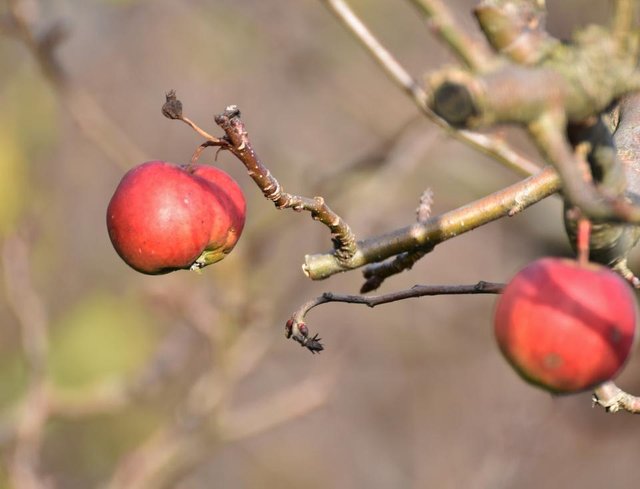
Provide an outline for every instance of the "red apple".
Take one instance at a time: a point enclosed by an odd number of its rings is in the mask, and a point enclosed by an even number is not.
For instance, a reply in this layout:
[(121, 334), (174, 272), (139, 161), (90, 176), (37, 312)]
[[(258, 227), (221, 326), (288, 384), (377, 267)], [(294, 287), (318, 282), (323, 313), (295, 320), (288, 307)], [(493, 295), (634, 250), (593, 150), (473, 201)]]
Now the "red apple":
[(207, 165), (180, 166), (162, 161), (150, 161), (137, 166), (125, 174), (112, 197), (107, 210), (107, 226), (110, 238), (117, 252), (125, 262), (137, 271), (148, 274), (161, 274), (180, 269), (198, 269), (221, 260), (233, 249), (242, 231), (245, 220), (246, 203), (240, 187), (228, 174), (215, 167)]
[(623, 279), (607, 268), (596, 264), (581, 265), (572, 260), (545, 258), (533, 262), (518, 273), (506, 287), (498, 301), (495, 313), (495, 333), (500, 349), (513, 368), (526, 380), (547, 390), (557, 393), (576, 392), (593, 388), (605, 381), (612, 379), (622, 368), (633, 346), (636, 328), (636, 310), (634, 293)]

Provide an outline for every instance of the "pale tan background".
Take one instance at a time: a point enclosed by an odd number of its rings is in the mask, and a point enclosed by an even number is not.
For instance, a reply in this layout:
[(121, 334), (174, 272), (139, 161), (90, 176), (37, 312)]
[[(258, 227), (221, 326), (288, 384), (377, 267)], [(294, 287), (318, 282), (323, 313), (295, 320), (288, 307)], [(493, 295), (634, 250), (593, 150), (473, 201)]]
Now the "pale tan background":
[[(50, 313), (53, 375), (59, 385), (79, 392), (106, 378), (131, 376), (174, 331), (191, 331), (193, 348), (170, 382), (140, 404), (123, 411), (75, 421), (57, 421), (48, 426), (42, 468), (60, 488), (93, 488), (106, 479), (123, 455), (146, 439), (156, 426), (179, 415), (176, 409), (193, 376), (207, 365), (212, 354), (188, 326), (180, 307), (197, 308), (190, 296), (210, 302), (224, 330), (227, 316), (242, 317), (237, 309), (252, 301), (259, 304), (274, 341), (262, 364), (239, 385), (228, 402), (249, 405), (297, 381), (340, 369), (328, 399), (319, 409), (254, 436), (212, 448), (203, 461), (181, 479), (179, 488), (496, 488), (634, 487), (639, 479), (640, 420), (629, 415), (610, 416), (591, 407), (589, 393), (558, 399), (522, 383), (504, 362), (494, 344), (491, 327), (493, 297), (429, 298), (370, 309), (340, 304), (323, 306), (309, 315), (310, 328), (323, 336), (328, 350), (315, 357), (283, 338), (283, 322), (301, 302), (326, 290), (355, 293), (363, 280), (357, 271), (312, 284), (299, 272), (304, 254), (328, 250), (327, 231), (304, 215), (276, 210), (266, 202), (237, 161), (223, 155), (219, 164), (237, 178), (248, 199), (247, 229), (234, 254), (200, 275), (183, 272), (161, 277), (141, 276), (125, 266), (113, 251), (104, 226), (105, 205), (124, 171), (140, 162), (109, 160), (77, 127), (22, 45), (4, 38), (0, 43), (0, 121), (8, 136), (0, 139), (2, 236), (18, 231), (31, 245), (34, 283)], [(414, 106), (385, 76), (318, 1), (269, 0), (149, 1), (50, 0), (39, 2), (38, 25), (63, 19), (71, 34), (58, 53), (73, 82), (87, 90), (147, 157), (185, 163), (200, 140), (185, 126), (162, 117), (160, 110), (166, 90), (176, 89), (188, 116), (215, 132), (212, 116), (229, 104), (239, 104), (256, 149), (287, 190), (307, 196), (321, 191), (361, 238), (410, 224), (421, 191), (430, 186), (435, 194), (434, 212), (446, 211), (517, 180), (516, 175), (454, 141), (420, 119)], [(503, 281), (527, 262), (546, 253), (569, 253), (562, 229), (559, 200), (551, 198), (515, 218), (496, 223), (441, 245), (409, 272), (385, 282), (382, 292), (423, 284)], [(395, 0), (359, 0), (352, 5), (416, 76), (453, 61), (407, 2)], [(0, 406), (6, 414), (24, 389), (24, 368), (18, 345), (18, 325), (3, 295), (0, 299)], [(577, 25), (607, 21), (608, 2), (549, 1), (551, 32), (564, 37)], [(411, 118), (417, 119), (398, 141), (379, 173), (362, 173), (344, 180), (339, 170), (373, 152)], [(640, 393), (639, 363), (636, 358), (621, 377), (622, 387)], [(470, 31), (475, 31), (470, 1), (448, 2)], [(166, 294), (174, 294), (176, 304), (167, 307)]]

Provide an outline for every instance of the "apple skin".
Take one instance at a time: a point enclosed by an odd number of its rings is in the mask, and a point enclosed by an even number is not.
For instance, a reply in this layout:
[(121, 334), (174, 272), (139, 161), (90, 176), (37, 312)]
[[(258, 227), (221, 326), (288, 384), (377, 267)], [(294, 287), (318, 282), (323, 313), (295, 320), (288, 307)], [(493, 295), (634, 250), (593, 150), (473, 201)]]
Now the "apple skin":
[(572, 260), (551, 258), (544, 258), (531, 263), (517, 274), (507, 286), (498, 300), (495, 312), (495, 334), (500, 350), (515, 370), (527, 381), (554, 393), (572, 393), (591, 389), (616, 376), (624, 365), (633, 347), (636, 333), (636, 307), (634, 294), (630, 286), (620, 277), (606, 267), (590, 264), (583, 266)]
[(233, 249), (243, 230), (246, 212), (246, 203), (241, 189), (230, 176), (218, 168), (207, 165), (189, 165), (181, 166), (158, 160), (147, 162), (135, 167), (125, 174), (112, 197), (107, 210), (107, 227), (112, 244), (121, 258), (134, 269), (145, 274), (161, 274), (180, 269), (198, 269), (221, 260)]

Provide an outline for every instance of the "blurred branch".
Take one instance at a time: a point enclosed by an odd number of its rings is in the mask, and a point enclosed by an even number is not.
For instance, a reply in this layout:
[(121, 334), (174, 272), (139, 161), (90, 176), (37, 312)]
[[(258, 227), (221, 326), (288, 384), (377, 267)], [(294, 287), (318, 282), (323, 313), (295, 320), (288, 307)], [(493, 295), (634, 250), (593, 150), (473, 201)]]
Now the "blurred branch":
[(32, 284), (28, 247), (25, 241), (15, 235), (6, 239), (2, 252), (5, 291), (8, 302), (20, 326), (22, 345), (27, 366), (28, 379), (27, 390), (18, 409), (13, 439), (14, 447), (9, 466), (9, 474), (13, 484), (18, 489), (40, 489), (50, 487), (40, 473), (40, 453), (43, 442), (45, 425), (49, 414), (48, 403), (48, 384), (46, 367), (48, 346), (47, 339), (48, 320), (45, 306)]
[(636, 13), (637, 4), (636, 0), (615, 0), (614, 4), (612, 24), (612, 31), (615, 39), (618, 45), (621, 50), (627, 50), (631, 48), (633, 53), (637, 53), (637, 46), (638, 39), (633, 39), (633, 29), (636, 19), (637, 11)]
[(221, 430), (220, 436), (221, 440), (230, 442), (252, 437), (303, 416), (323, 406), (326, 402), (331, 392), (337, 376), (334, 367), (331, 372), (320, 377), (311, 377), (297, 384), (292, 385), (282, 391), (260, 400), (247, 407), (228, 410), (221, 418), (220, 422)]
[[(226, 287), (215, 292), (215, 299), (212, 303), (204, 289), (192, 291), (179, 301), (179, 313), (197, 332), (207, 338), (211, 346), (211, 362), (193, 380), (176, 410), (178, 415), (165, 421), (149, 438), (122, 458), (106, 487), (113, 489), (153, 489), (176, 486), (181, 477), (212, 455), (221, 446), (257, 435), (320, 408), (326, 401), (337, 375), (334, 367), (317, 378), (313, 377), (246, 404), (235, 405), (230, 402), (242, 379), (260, 367), (267, 351), (272, 347), (275, 338), (270, 327), (269, 314), (255, 299), (244, 294), (236, 298)], [(237, 270), (240, 287), (254, 276), (254, 268)], [(269, 303), (269, 308), (280, 306)]]
[(608, 381), (595, 389), (593, 399), (594, 405), (596, 404), (603, 407), (607, 412), (614, 413), (621, 411), (627, 411), (634, 414), (640, 414), (640, 397), (634, 396), (625, 392), (616, 386), (614, 382)]
[(368, 266), (363, 271), (363, 276), (365, 280), (359, 291), (363, 294), (377, 290), (387, 278), (411, 269), (416, 262), (428, 254), (433, 248), (424, 248), (419, 250), (401, 253), (390, 259), (379, 263), (375, 263)]
[(429, 96), (423, 88), (402, 66), (357, 16), (344, 0), (321, 0), (327, 7), (372, 56), (390, 77), (403, 91), (409, 95), (426, 117), (448, 132), (451, 136), (490, 156), (504, 165), (524, 175), (530, 175), (539, 170), (539, 166), (524, 157), (511, 148), (507, 142), (499, 138), (462, 130), (456, 130), (430, 109), (427, 104)]
[(25, 241), (16, 235), (12, 235), (5, 240), (2, 255), (4, 274), (5, 293), (12, 310), (19, 322), (21, 329), (22, 346), (25, 353), (28, 368), (34, 382), (43, 380), (46, 374), (46, 363), (48, 346), (47, 337), (47, 327), (48, 321), (46, 309), (40, 297), (33, 287), (30, 277), (31, 273), (27, 245)]
[(329, 372), (318, 378), (310, 378), (245, 407), (228, 407), (215, 416), (193, 417), (189, 414), (183, 413), (182, 422), (175, 425), (162, 427), (140, 447), (131, 453), (120, 463), (106, 487), (110, 489), (156, 489), (160, 487), (174, 487), (180, 477), (205, 460), (216, 447), (253, 437), (317, 410), (325, 404), (337, 377), (337, 368), (332, 368)]
[[(229, 398), (238, 378), (236, 374), (231, 374), (225, 395), (215, 395), (215, 406), (186, 405), (177, 420), (171, 420), (157, 430), (149, 439), (127, 455), (118, 465), (106, 487), (110, 489), (155, 489), (159, 487), (174, 487), (170, 483), (200, 463), (217, 447), (222, 444), (234, 442), (257, 435), (312, 412), (326, 403), (336, 376), (333, 372), (318, 378), (311, 378), (245, 407), (232, 407), (220, 404)], [(213, 373), (209, 371), (200, 380), (210, 377)], [(227, 369), (233, 371), (234, 365), (226, 365)]]
[(324, 349), (317, 335), (311, 337), (307, 326), (304, 321), (306, 316), (311, 309), (323, 304), (333, 302), (339, 302), (365, 305), (372, 308), (380, 305), (408, 299), (428, 296), (445, 295), (494, 294), (501, 294), (504, 288), (504, 284), (481, 281), (472, 285), (416, 285), (409, 289), (382, 295), (375, 296), (345, 295), (326, 292), (320, 296), (307, 302), (298, 308), (286, 323), (286, 337), (291, 338), (314, 353)]
[(85, 137), (105, 154), (109, 160), (121, 168), (128, 169), (134, 164), (147, 159), (144, 153), (106, 113), (92, 95), (73, 83), (56, 56), (57, 49), (68, 34), (60, 24), (54, 24), (41, 36), (35, 36), (29, 20), (25, 15), (22, 6), (23, 0), (7, 0), (8, 8), (6, 19), (9, 25), (5, 30), (6, 34), (15, 38), (24, 44), (38, 64), (44, 76), (59, 97), (60, 106), (67, 112), (76, 123)]
[(200, 440), (191, 436), (187, 436), (168, 427), (163, 427), (157, 431), (136, 449), (128, 453), (126, 457), (119, 463), (108, 482), (102, 486), (106, 489), (157, 489), (162, 486), (162, 481), (166, 478), (162, 472), (169, 464), (176, 461), (178, 457), (201, 452), (199, 445)]
[(497, 52), (522, 65), (534, 65), (544, 59), (561, 42), (546, 31), (546, 9), (543, 1), (536, 1), (526, 0), (522, 1), (506, 0), (481, 0), (474, 9), (475, 16), (487, 40)]
[(387, 50), (349, 6), (345, 0), (321, 0), (325, 5), (363, 46), (386, 72), (416, 103), (420, 107), (425, 107), (426, 97), (426, 93), (420, 85), (405, 69), (396, 59), (391, 52)]
[(469, 68), (476, 71), (484, 71), (493, 60), (493, 54), (487, 48), (486, 44), (482, 44), (471, 39), (462, 27), (457, 24), (451, 12), (446, 5), (440, 0), (410, 0), (426, 18), (434, 33), (444, 41), (458, 58)]
[[(438, 244), (502, 217), (511, 216), (560, 190), (560, 180), (554, 169), (547, 167), (538, 174), (454, 210), (430, 218), (425, 222), (398, 229), (389, 233), (358, 242), (356, 252), (350, 263), (349, 269), (357, 268), (370, 263), (376, 263), (401, 253), (423, 248), (432, 248)], [(306, 255), (303, 270), (312, 280), (319, 280), (347, 270), (330, 252), (325, 254)]]
[(307, 379), (245, 407), (230, 407), (220, 412), (217, 416), (205, 418), (191, 426), (191, 431), (184, 436), (157, 438), (158, 442), (164, 438), (164, 442), (155, 445), (153, 465), (147, 464), (149, 470), (139, 471), (140, 480), (145, 482), (141, 484), (132, 483), (131, 479), (118, 486), (108, 487), (139, 488), (175, 487), (182, 477), (208, 458), (209, 454), (218, 447), (256, 436), (308, 414), (320, 408), (326, 403), (338, 375), (340, 362), (336, 362), (329, 370), (320, 377)]
[(314, 179), (312, 186), (315, 193), (338, 197), (349, 191), (357, 184), (362, 183), (363, 176), (369, 176), (377, 179), (379, 171), (392, 165), (393, 160), (392, 155), (398, 151), (406, 142), (418, 138), (412, 134), (420, 131), (419, 138), (427, 138), (430, 142), (433, 137), (431, 132), (426, 132), (416, 128), (417, 122), (423, 120), (419, 115), (415, 115), (402, 123), (390, 135), (375, 141), (375, 146), (359, 156), (349, 161), (341, 167), (336, 168), (332, 166), (320, 175), (311, 175)]
[(75, 419), (107, 414), (113, 414), (131, 405), (133, 397), (129, 391), (129, 385), (124, 382), (108, 382), (82, 392), (71, 397), (60, 392), (54, 391), (50, 392), (50, 412), (52, 417), (67, 419)]
[[(640, 79), (635, 52), (604, 27), (590, 26), (577, 31), (570, 44), (562, 44), (545, 34), (543, 21), (545, 12), (543, 7), (532, 3), (503, 0), (483, 3), (476, 11), (479, 21), (496, 49), (508, 49), (514, 62), (502, 64), (489, 72), (478, 75), (469, 71), (448, 69), (430, 76), (430, 84), (433, 91), (428, 103), (436, 113), (455, 126), (467, 129), (486, 128), (505, 123), (517, 124), (527, 127), (530, 136), (548, 163), (552, 164), (560, 173), (565, 196), (570, 204), (578, 206), (588, 217), (598, 220), (640, 223), (640, 209), (631, 204), (620, 194), (617, 182), (610, 189), (610, 180), (606, 174), (595, 184), (590, 169), (574, 155), (573, 148), (566, 135), (568, 126), (584, 124), (605, 111), (622, 95), (640, 89)], [(619, 161), (614, 157), (601, 167), (621, 175)], [(618, 2), (619, 10), (630, 6), (625, 2)], [(582, 142), (598, 145), (600, 140)], [(532, 19), (534, 29), (529, 29)], [(518, 49), (513, 51), (514, 42)]]

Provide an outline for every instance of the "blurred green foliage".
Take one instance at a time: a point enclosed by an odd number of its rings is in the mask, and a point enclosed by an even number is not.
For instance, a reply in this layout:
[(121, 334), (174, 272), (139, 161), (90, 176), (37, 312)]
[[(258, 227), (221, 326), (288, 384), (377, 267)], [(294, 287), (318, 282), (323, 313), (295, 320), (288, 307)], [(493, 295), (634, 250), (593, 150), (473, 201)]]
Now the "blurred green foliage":
[(42, 154), (53, 146), (57, 138), (57, 132), (55, 122), (55, 102), (49, 89), (36, 71), (34, 65), (23, 65), (4, 80), (0, 95), (0, 102), (2, 109), (0, 116), (0, 192), (0, 238), (12, 231), (18, 219), (37, 194), (31, 186), (29, 175), (29, 162), (35, 157)]
[[(51, 423), (49, 429), (49, 442), (44, 451), (44, 458), (47, 464), (55, 468), (56, 472), (62, 474), (60, 487), (85, 487), (94, 486), (102, 478), (108, 477), (117, 461), (129, 451), (157, 425), (160, 416), (148, 407), (133, 406), (120, 412), (79, 420), (58, 420)], [(76, 470), (82, 466), (82, 471)]]
[(36, 156), (49, 149), (58, 142), (58, 132), (56, 123), (57, 111), (56, 101), (51, 88), (43, 78), (38, 69), (33, 63), (29, 62), (18, 67), (4, 83), (0, 95), (2, 101), (3, 115), (1, 120), (5, 120), (13, 126), (14, 130), (13, 134), (28, 156)]
[(0, 119), (0, 176), (0, 194), (2, 198), (2, 205), (0, 205), (0, 237), (4, 236), (12, 230), (24, 207), (26, 194), (25, 189), (27, 183), (25, 161), (25, 157), (12, 129), (5, 120)]
[(141, 304), (131, 299), (116, 297), (105, 292), (93, 291), (87, 296), (82, 298), (54, 325), (51, 342), (51, 372), (54, 381), (62, 387), (69, 388), (78, 388), (87, 387), (94, 383), (114, 380), (132, 373), (145, 362), (151, 352), (156, 332), (153, 327), (153, 320), (143, 310)]

